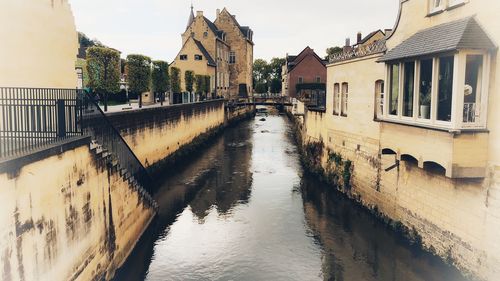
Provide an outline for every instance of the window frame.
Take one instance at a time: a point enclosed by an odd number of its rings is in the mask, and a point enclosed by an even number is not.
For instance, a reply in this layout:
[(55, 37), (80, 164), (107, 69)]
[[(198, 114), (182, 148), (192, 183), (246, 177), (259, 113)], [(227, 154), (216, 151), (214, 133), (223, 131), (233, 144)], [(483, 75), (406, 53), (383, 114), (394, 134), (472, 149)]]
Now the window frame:
[[(340, 102), (340, 116), (347, 117), (348, 115), (348, 109), (349, 91), (349, 83), (347, 82), (343, 82), (342, 81), (341, 86), (340, 97), (341, 95)], [(345, 111), (343, 107), (343, 106), (345, 105)], [(344, 85), (346, 86), (344, 89)], [(346, 91), (343, 90), (346, 89)]]
[[(399, 80), (398, 109), (399, 111), (397, 115), (390, 115), (388, 105), (390, 101), (388, 92), (389, 93), (391, 85), (391, 66), (395, 64), (394, 62), (386, 63), (386, 80), (390, 82), (385, 84), (382, 116), (377, 119), (405, 124), (446, 130), (479, 129), (486, 129), (487, 125), (489, 88), (489, 80), (491, 64), (491, 54), (485, 50), (460, 50), (456, 52), (442, 53), (437, 55), (421, 57), (413, 59), (415, 62), (413, 117), (404, 117), (402, 111), (403, 102), (402, 99), (402, 93), (404, 77), (404, 61), (396, 62), (400, 65)], [(464, 106), (464, 92), (466, 71), (467, 55), (481, 55), (483, 58), (482, 62), (480, 99), (478, 112), (476, 122), (463, 122)], [(440, 72), (439, 67), (439, 62), (440, 58), (453, 56), (453, 73), (452, 90), (451, 113), (451, 121), (446, 121), (438, 120), (437, 115), (438, 111), (439, 79)], [(432, 84), (430, 110), (430, 119), (425, 119), (420, 117), (419, 109), (420, 105), (420, 82), (421, 62), (432, 58)]]
[(428, 13), (431, 14), (437, 13), (443, 11), (445, 7), (445, 4), (446, 0), (439, 0), (440, 2), (439, 6), (435, 6), (435, 4), (437, 0), (428, 0)]
[(301, 76), (299, 76), (298, 79), (298, 84), (303, 84), (304, 82), (304, 78)]
[(197, 61), (202, 61), (203, 59), (203, 55), (195, 54), (194, 56), (194, 60)]
[(340, 83), (334, 83), (333, 90), (333, 98), (332, 103), (333, 109), (332, 114), (336, 116), (339, 116), (340, 114)]
[(229, 64), (235, 64), (236, 62), (236, 52), (232, 51), (230, 51), (229, 54)]
[(181, 54), (180, 56), (179, 54), (179, 59), (182, 61), (187, 61), (188, 59), (188, 55), (186, 54)]

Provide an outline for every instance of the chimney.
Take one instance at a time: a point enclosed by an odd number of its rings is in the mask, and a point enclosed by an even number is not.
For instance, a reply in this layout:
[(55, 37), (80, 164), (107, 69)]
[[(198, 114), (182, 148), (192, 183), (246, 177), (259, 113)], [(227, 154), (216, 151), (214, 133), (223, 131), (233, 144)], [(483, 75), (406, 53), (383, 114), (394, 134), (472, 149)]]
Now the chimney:
[(346, 38), (345, 43), (345, 47), (350, 47), (350, 38), (348, 38), (350, 37)]
[(357, 43), (360, 43), (362, 39), (362, 34), (363, 33), (359, 32), (357, 34)]
[(202, 17), (203, 15), (203, 11), (197, 11), (196, 17), (197, 16), (198, 17)]
[(220, 9), (216, 9), (216, 17), (218, 17), (220, 13)]

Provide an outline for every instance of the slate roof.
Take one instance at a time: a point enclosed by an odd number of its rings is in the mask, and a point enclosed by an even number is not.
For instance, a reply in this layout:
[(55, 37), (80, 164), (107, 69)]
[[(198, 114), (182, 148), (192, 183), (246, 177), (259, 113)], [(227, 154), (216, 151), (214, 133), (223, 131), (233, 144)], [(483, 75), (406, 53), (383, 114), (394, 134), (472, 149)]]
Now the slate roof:
[(219, 31), (220, 31), (214, 23), (207, 18), (205, 16), (204, 19), (208, 26), (212, 31), (214, 34), (219, 35)]
[(208, 65), (213, 66), (215, 67), (216, 65), (215, 61), (213, 59), (208, 52), (201, 42), (193, 38), (194, 41), (197, 46), (202, 53), (204, 57), (208, 60)]
[(493, 41), (489, 37), (477, 22), (474, 17), (468, 17), (463, 19), (443, 24), (420, 31), (415, 34), (397, 46), (390, 50), (379, 60), (380, 62), (387, 61), (396, 60), (446, 52), (462, 49), (480, 49), (484, 50), (497, 48)]

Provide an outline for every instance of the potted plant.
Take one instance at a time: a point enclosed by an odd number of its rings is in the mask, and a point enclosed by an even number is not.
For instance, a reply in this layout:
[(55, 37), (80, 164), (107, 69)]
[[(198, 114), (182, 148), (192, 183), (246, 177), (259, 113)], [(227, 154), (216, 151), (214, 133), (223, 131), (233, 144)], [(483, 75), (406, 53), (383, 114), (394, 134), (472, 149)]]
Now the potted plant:
[(427, 92), (421, 93), (420, 94), (420, 117), (424, 119), (429, 119), (430, 117), (430, 112), (431, 96), (430, 87)]

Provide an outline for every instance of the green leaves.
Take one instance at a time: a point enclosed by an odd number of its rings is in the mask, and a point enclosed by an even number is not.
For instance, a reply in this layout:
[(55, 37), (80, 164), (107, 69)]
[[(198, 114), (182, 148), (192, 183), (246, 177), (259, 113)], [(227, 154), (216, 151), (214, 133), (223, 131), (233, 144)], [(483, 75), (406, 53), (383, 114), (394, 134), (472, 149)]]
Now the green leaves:
[(186, 91), (189, 92), (193, 92), (193, 87), (194, 83), (195, 75), (193, 71), (188, 70), (186, 71), (185, 72), (185, 83)]
[(167, 62), (163, 61), (153, 61), (152, 76), (152, 91), (156, 93), (163, 93), (167, 92), (170, 84), (169, 77), (169, 65)]
[(89, 81), (89, 86), (95, 91), (99, 93), (114, 93), (119, 91), (120, 67), (120, 54), (118, 51), (104, 47), (91, 47), (87, 49), (87, 69)]
[(170, 70), (170, 80), (171, 88), (174, 93), (180, 93), (181, 91), (181, 85), (180, 74), (180, 69), (176, 67), (172, 67)]
[(141, 55), (127, 55), (127, 68), (128, 78), (129, 90), (135, 93), (141, 94), (150, 90), (151, 78), (151, 60), (149, 57)]

